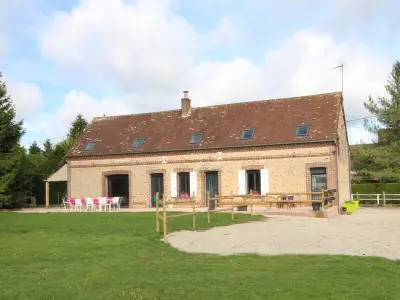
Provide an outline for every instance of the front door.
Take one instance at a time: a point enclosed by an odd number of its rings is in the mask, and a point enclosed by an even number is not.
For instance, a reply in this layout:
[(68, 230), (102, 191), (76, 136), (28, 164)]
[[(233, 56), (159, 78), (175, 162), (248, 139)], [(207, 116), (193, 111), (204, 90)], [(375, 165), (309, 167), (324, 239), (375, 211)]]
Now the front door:
[(163, 174), (152, 174), (151, 177), (151, 206), (154, 207), (156, 206), (156, 194), (159, 193), (159, 200), (163, 200), (164, 186)]
[(121, 207), (129, 207), (129, 176), (127, 175), (122, 174), (120, 175), (111, 175), (107, 177), (108, 181), (107, 183), (108, 187), (108, 194), (107, 192), (108, 197), (121, 197)]
[[(327, 183), (326, 168), (320, 167), (318, 168), (312, 168), (310, 169), (311, 179), (311, 192), (321, 192), (322, 189), (325, 190), (327, 189)], [(320, 210), (321, 204), (319, 203), (312, 203), (313, 209), (314, 210)], [(312, 200), (321, 200), (321, 196), (319, 195), (312, 195)]]
[[(212, 198), (219, 193), (218, 186), (218, 172), (206, 172), (205, 178), (206, 182), (206, 189), (205, 194), (206, 192), (206, 196), (205, 198), (207, 203), (207, 195), (209, 191), (210, 193), (210, 197)], [(210, 201), (210, 208), (211, 210), (215, 209), (215, 201)]]

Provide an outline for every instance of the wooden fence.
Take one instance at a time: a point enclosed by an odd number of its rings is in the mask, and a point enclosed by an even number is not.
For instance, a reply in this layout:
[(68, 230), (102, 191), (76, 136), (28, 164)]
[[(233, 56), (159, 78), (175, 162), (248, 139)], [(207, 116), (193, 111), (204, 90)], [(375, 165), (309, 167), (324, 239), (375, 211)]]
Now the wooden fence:
[(354, 200), (359, 200), (361, 205), (362, 204), (367, 205), (369, 204), (376, 205), (382, 205), (384, 206), (388, 204), (393, 204), (400, 205), (400, 194), (387, 194), (384, 192), (380, 193), (382, 194), (361, 194), (357, 193), (355, 194), (351, 194), (351, 199)]
[[(217, 195), (211, 199), (209, 191), (207, 194), (207, 207), (208, 223), (211, 223), (211, 213), (217, 212), (230, 211), (232, 220), (234, 220), (235, 208), (246, 206), (250, 206), (250, 213), (253, 214), (253, 206), (261, 206), (270, 207), (274, 204), (278, 207), (285, 207), (310, 206), (313, 204), (320, 204), (319, 207), (321, 211), (336, 204), (336, 197), (331, 195), (337, 191), (335, 190), (329, 190), (327, 191), (321, 190), (321, 192), (293, 193), (271, 193), (264, 195), (235, 195), (232, 193), (229, 195)], [(160, 221), (162, 221), (163, 229), (164, 242), (167, 243), (168, 225), (168, 220), (170, 219), (188, 216), (193, 216), (192, 228), (195, 229), (196, 225), (196, 202), (194, 196), (187, 200), (182, 199), (178, 200), (162, 200), (162, 216), (160, 213), (160, 203), (159, 192), (156, 195), (156, 228), (157, 232), (160, 232)], [(167, 206), (171, 204), (191, 204), (193, 211), (186, 213), (179, 213), (177, 212), (172, 215), (167, 215)], [(293, 196), (293, 200), (282, 200), (282, 196)], [(215, 200), (215, 209), (210, 209), (210, 202)], [(319, 196), (321, 199), (311, 199), (314, 195)]]
[[(160, 216), (159, 204), (160, 200), (159, 197), (159, 193), (156, 193), (156, 229), (158, 233), (160, 230), (160, 220), (164, 221), (163, 222), (163, 227), (164, 243), (168, 242), (167, 241), (168, 227), (168, 219), (177, 218), (187, 216), (193, 216), (193, 219), (192, 228), (195, 229), (196, 223), (196, 203), (194, 198), (193, 198), (186, 200), (178, 200), (168, 201), (164, 199), (163, 199), (162, 203), (162, 207), (163, 211), (162, 216)], [(181, 213), (168, 216), (167, 213), (167, 208), (166, 210), (168, 204), (191, 204), (192, 206), (193, 211), (189, 213)]]
[[(210, 193), (207, 193), (207, 205), (208, 223), (211, 223), (211, 213), (227, 211), (231, 211), (231, 217), (234, 221), (235, 208), (246, 206), (250, 206), (250, 213), (253, 214), (253, 206), (265, 206), (266, 208), (270, 207), (274, 204), (281, 208), (285, 206), (288, 208), (291, 207), (295, 208), (297, 206), (310, 206), (314, 203), (320, 204), (320, 210), (322, 211), (327, 208), (329, 208), (337, 204), (335, 194), (337, 190), (326, 190), (328, 191), (321, 190), (321, 192), (291, 193), (269, 193), (265, 195), (235, 195), (232, 193), (229, 195), (217, 195), (211, 199)], [(293, 196), (293, 200), (282, 200), (282, 197), (287, 197), (289, 196)], [(315, 194), (321, 198), (319, 199), (311, 199)], [(211, 201), (214, 201), (214, 209), (211, 209)]]

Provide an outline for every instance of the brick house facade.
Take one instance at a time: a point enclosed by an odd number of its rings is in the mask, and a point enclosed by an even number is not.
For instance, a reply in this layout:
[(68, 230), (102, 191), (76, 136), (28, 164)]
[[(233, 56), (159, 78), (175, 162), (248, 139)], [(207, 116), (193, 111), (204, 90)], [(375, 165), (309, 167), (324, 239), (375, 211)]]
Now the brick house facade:
[[(200, 207), (206, 205), (206, 191), (210, 189), (219, 194), (245, 194), (252, 190), (262, 193), (290, 193), (311, 191), (318, 180), (329, 189), (338, 189), (340, 203), (350, 198), (349, 156), (346, 126), (341, 92), (301, 97), (241, 103), (198, 108), (192, 108), (186, 93), (181, 101), (182, 105), (180, 110), (123, 116), (107, 117), (94, 119), (67, 155), (68, 197), (88, 197), (111, 196), (116, 193), (125, 193), (126, 203), (130, 207), (151, 207), (155, 191), (162, 191), (165, 197), (193, 196)], [(321, 175), (312, 175), (316, 170)]]

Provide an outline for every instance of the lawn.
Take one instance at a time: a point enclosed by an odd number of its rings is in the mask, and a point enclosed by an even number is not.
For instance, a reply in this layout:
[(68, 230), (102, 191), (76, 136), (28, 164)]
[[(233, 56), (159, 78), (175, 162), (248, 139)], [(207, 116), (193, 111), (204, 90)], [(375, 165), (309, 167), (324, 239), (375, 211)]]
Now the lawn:
[[(200, 255), (181, 252), (160, 241), (160, 234), (155, 232), (155, 213), (77, 213), (27, 214), (0, 212), (0, 299), (36, 299), (40, 300), (55, 299), (211, 299), (400, 299), (400, 262), (376, 258), (336, 256), (286, 256), (264, 257), (252, 255), (241, 255), (225, 257), (214, 255)], [(169, 230), (189, 229), (191, 224), (190, 217), (171, 220)], [(217, 214), (212, 216), (214, 226), (230, 223), (229, 215)], [(207, 228), (206, 215), (201, 213), (196, 221), (197, 228)], [(238, 215), (238, 222), (249, 220), (250, 216)]]

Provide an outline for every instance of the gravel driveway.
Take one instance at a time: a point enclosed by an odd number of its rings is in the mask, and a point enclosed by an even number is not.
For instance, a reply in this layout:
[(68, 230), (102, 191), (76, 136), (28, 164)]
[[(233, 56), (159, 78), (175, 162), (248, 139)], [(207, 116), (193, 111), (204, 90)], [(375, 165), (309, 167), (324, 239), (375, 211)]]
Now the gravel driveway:
[(400, 209), (392, 208), (362, 208), (351, 215), (342, 215), (332, 219), (274, 217), (260, 222), (233, 225), (224, 227), (218, 227), (202, 232), (183, 231), (170, 234), (167, 239), (171, 245), (183, 251), (198, 253), (213, 253), (223, 255), (228, 255), (242, 253), (254, 253), (262, 255), (301, 254), (335, 254), (385, 257), (391, 259), (400, 259)]

